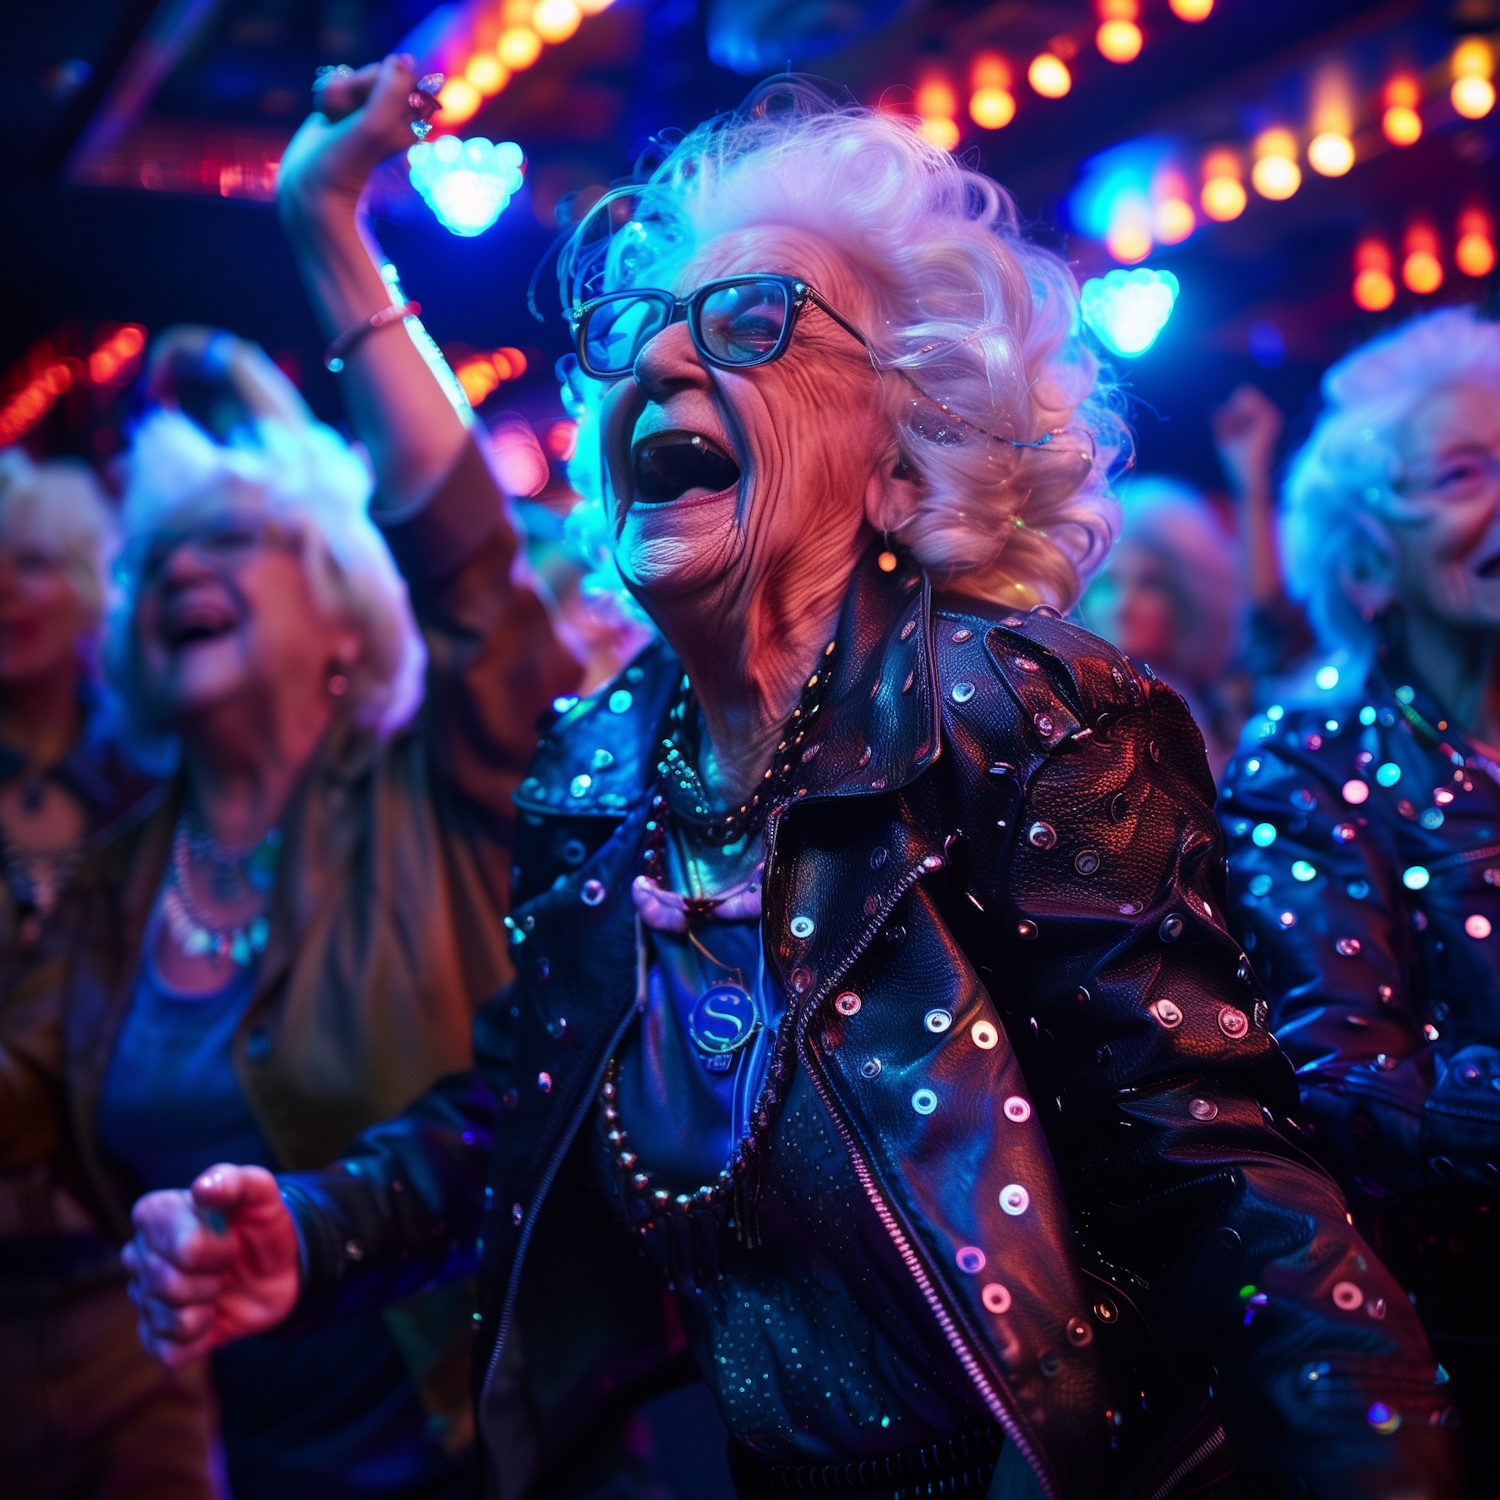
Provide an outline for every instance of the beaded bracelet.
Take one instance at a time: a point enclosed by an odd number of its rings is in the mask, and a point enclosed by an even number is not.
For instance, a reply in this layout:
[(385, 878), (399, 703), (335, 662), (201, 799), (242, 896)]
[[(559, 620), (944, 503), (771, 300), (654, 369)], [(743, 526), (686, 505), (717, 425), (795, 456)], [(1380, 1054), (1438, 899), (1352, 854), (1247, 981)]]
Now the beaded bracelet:
[(332, 373), (338, 373), (344, 368), (347, 356), (371, 333), (408, 317), (417, 317), (421, 312), (420, 302), (410, 301), (383, 308), (363, 322), (339, 335), (328, 347), (323, 358), (324, 367)]

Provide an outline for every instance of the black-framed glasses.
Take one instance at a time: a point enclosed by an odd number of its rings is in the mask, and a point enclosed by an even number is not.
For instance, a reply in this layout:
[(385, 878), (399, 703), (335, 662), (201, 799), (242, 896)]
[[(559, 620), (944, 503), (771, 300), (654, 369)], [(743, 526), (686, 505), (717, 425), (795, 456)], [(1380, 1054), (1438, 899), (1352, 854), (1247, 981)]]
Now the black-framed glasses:
[(262, 547), (284, 547), (294, 543), (291, 534), (278, 522), (259, 514), (230, 512), (211, 517), (198, 524), (180, 529), (158, 530), (139, 538), (129, 549), (127, 555), (142, 584), (150, 585), (155, 583), (172, 554), (182, 545), (191, 545), (212, 566), (232, 571), (242, 566)]
[(606, 294), (578, 306), (571, 315), (579, 361), (584, 372), (597, 379), (614, 379), (629, 375), (645, 345), (672, 324), (685, 318), (694, 347), (707, 363), (726, 369), (750, 368), (774, 362), (786, 352), (802, 310), (811, 303), (861, 343), (879, 369), (870, 341), (811, 286), (797, 277), (773, 274), (750, 274), (710, 281), (683, 299), (660, 289), (642, 288)]

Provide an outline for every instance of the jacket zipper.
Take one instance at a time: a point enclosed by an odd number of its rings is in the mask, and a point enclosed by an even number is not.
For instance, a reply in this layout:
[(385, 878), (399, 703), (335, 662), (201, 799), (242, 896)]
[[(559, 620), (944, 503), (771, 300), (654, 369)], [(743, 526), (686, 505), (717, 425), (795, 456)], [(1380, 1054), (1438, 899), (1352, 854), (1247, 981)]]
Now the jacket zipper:
[[(817, 1066), (813, 1066), (806, 1050), (806, 1032), (815, 1009), (868, 947), (881, 923), (876, 921), (805, 1006), (797, 1020), (797, 1050), (824, 1107), (841, 1136), (858, 1179), (897, 1252), (921, 1292), (945, 1338), (990, 1411), (1031, 1468), (1048, 1500), (1054, 1500), (1055, 1492), (1032, 1447), (953, 1322), (931, 1280), (876, 1183), (874, 1173), (861, 1154), (840, 1110), (836, 1106)], [(895, 887), (885, 915), (925, 871), (920, 863)], [(771, 851), (768, 847), (767, 866), (771, 861)]]
[[(537, 1218), (564, 1159), (585, 1119), (595, 1103), (610, 1059), (615, 1053), (627, 1029), (644, 1008), (646, 992), (644, 963), (637, 957), (637, 990), (634, 1002), (611, 1036), (591, 1079), (566, 1127), (558, 1146), (548, 1163), (523, 1223), (492, 1350), (480, 1394), (479, 1409), (481, 1416), (513, 1319), (524, 1259)], [(636, 915), (637, 955), (644, 952), (640, 937), (640, 917)]]
[(1219, 1425), (1208, 1438), (1172, 1471), (1167, 1478), (1150, 1496), (1148, 1500), (1166, 1500), (1176, 1486), (1195, 1469), (1221, 1448), (1227, 1439), (1223, 1427)]

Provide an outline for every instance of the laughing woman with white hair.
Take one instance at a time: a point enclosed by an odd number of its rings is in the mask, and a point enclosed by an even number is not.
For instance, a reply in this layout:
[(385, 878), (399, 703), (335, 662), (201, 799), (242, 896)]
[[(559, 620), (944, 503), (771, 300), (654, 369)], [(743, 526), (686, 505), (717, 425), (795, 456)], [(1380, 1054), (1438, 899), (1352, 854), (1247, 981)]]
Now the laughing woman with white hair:
[(1291, 467), (1286, 486), (1286, 555), (1293, 592), (1307, 603), (1326, 655), (1299, 690), (1250, 723), (1247, 743), (1231, 765), (1223, 811), (1232, 842), (1232, 917), (1273, 1000), (1272, 1026), (1299, 1069), (1313, 1146), (1349, 1191), (1355, 1212), (1416, 1301), (1466, 1417), (1473, 1494), (1494, 1494), (1497, 1475), (1492, 1413), (1500, 1396), (1500, 1333), (1492, 1277), (1500, 1256), (1500, 443), (1500, 325), (1458, 307), (1415, 319), (1349, 355), (1324, 376), (1324, 413)]
[[(403, 1108), (441, 1077), (469, 1067), (472, 1009), (510, 977), (502, 925), (513, 822), (505, 798), (529, 756), (537, 715), (577, 677), (536, 594), (513, 578), (516, 542), (483, 459), (454, 409), (445, 403), (447, 455), (396, 474), (386, 465), (376, 506), (369, 465), (332, 430), (316, 422), (263, 356), (251, 374), (268, 397), (221, 443), (178, 410), (156, 409), (133, 435), (123, 504), (124, 542), (105, 656), (133, 737), (179, 763), (158, 804), (103, 848), (77, 877), (29, 983), (61, 997), (67, 1101), (86, 1183), (117, 1237), (128, 1236), (130, 1202), (143, 1190), (181, 1186), (225, 1156), (283, 1170), (324, 1165), (359, 1131)], [(223, 1350), (213, 1367), (228, 1473), (236, 1498), (470, 1495), (474, 1465), (465, 1376), (470, 1322), (467, 1282), (290, 1338)], [(245, 346), (217, 352), (206, 330), (170, 340), (201, 378), (216, 379)]]
[[(568, 372), (614, 568), (661, 634), (620, 676), (551, 723), (515, 799), (523, 815), (511, 932), (518, 982), (476, 1020), (477, 1076), (438, 1088), (327, 1171), (282, 1176), (228, 1164), (137, 1205), (133, 1263), (153, 1348), (175, 1360), (284, 1319), (323, 1319), (442, 1275), (448, 1234), (481, 1250), (480, 1424), (497, 1496), (555, 1495), (637, 1401), (695, 1367), (724, 1413), (739, 1494), (1092, 1496), (1181, 1494), (1451, 1495), (1446, 1406), (1416, 1317), (1347, 1220), (1340, 1195), (1283, 1132), (1295, 1085), (1263, 1024), (1264, 1002), (1224, 923), (1212, 781), (1182, 700), (1061, 616), (1113, 538), (1107, 470), (1125, 438), (1078, 329), (1076, 290), (1062, 262), (1023, 240), (1006, 194), (897, 119), (838, 102), (793, 77), (685, 136), (644, 182), (605, 198), (562, 260), (578, 367)], [(314, 115), (292, 147), (283, 192), (334, 179), (350, 188), (410, 136), (413, 74), (394, 57), (339, 84), (342, 122)], [(351, 212), (305, 250), (319, 277), (374, 298), (375, 268), (356, 273)]]

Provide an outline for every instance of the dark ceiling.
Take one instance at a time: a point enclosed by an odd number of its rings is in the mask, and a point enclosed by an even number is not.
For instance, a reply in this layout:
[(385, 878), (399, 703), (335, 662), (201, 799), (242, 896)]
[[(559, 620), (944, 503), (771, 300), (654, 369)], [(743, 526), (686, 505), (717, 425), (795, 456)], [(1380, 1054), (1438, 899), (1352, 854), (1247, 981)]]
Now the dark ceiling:
[[(157, 166), (158, 159), (250, 163), (233, 183), (251, 183), (255, 161), (272, 162), (307, 108), (312, 71), (325, 62), (360, 62), (435, 34), (428, 0), (72, 0), (10, 7), (0, 111), (10, 149), (0, 163), (8, 208), (4, 252), (11, 295), (0, 306), (0, 366), (12, 366), (41, 338), (86, 340), (99, 324), (134, 320), (153, 330), (182, 319), (220, 324), (257, 339), (299, 372), (314, 408), (336, 420), (337, 391), (318, 365), (320, 345), (269, 202), (214, 192)], [(768, 17), (800, 10), (786, 0), (618, 0), (515, 80), (462, 130), (518, 142), (527, 154), (527, 184), (491, 231), (471, 240), (452, 237), (427, 214), (393, 199), (377, 231), (439, 343), (526, 348), (530, 374), (492, 399), (538, 415), (556, 409), (547, 371), (566, 341), (552, 300), (545, 325), (526, 313), (526, 284), (555, 237), (558, 200), (621, 176), (650, 137), (736, 103), (753, 80), (710, 61)], [(1183, 285), (1178, 310), (1156, 347), (1123, 371), (1137, 398), (1143, 464), (1214, 481), (1205, 414), (1239, 379), (1257, 379), (1297, 417), (1327, 362), (1384, 320), (1407, 315), (1419, 301), (1405, 292), (1386, 315), (1360, 315), (1349, 296), (1355, 240), (1371, 226), (1394, 238), (1418, 208), (1444, 224), (1476, 193), (1496, 210), (1497, 115), (1473, 125), (1438, 111), (1421, 142), (1407, 150), (1372, 149), (1346, 178), (1307, 180), (1289, 203), (1253, 202), (1235, 223), (1211, 226), (1165, 258)], [(1279, 111), (1294, 111), (1319, 58), (1339, 57), (1373, 90), (1393, 65), (1432, 68), (1460, 34), (1500, 27), (1500, 0), (1397, 0), (1383, 7), (1346, 0), (1221, 0), (1202, 25), (1180, 23), (1161, 0), (1142, 0), (1143, 54), (1123, 68), (1082, 47), (1066, 99), (1041, 101), (1018, 79), (1019, 114), (1002, 132), (968, 125), (958, 146), (1014, 191), (1027, 222), (1092, 275), (1110, 264), (1100, 247), (1071, 235), (1065, 200), (1083, 161), (1120, 141), (1157, 132), (1194, 144), (1246, 138)], [(1088, 35), (1095, 9), (1076, 0), (975, 4), (888, 0), (825, 8), (869, 33), (796, 65), (847, 85), (863, 101), (903, 107), (925, 68), (946, 68), (961, 90), (970, 57), (989, 46), (1023, 60), (1059, 34)], [(1252, 357), (1250, 327), (1276, 326), (1284, 353)], [(59, 419), (38, 435), (49, 446), (81, 445), (85, 437)], [(1451, 275), (1441, 297), (1486, 295), (1486, 288)]]

